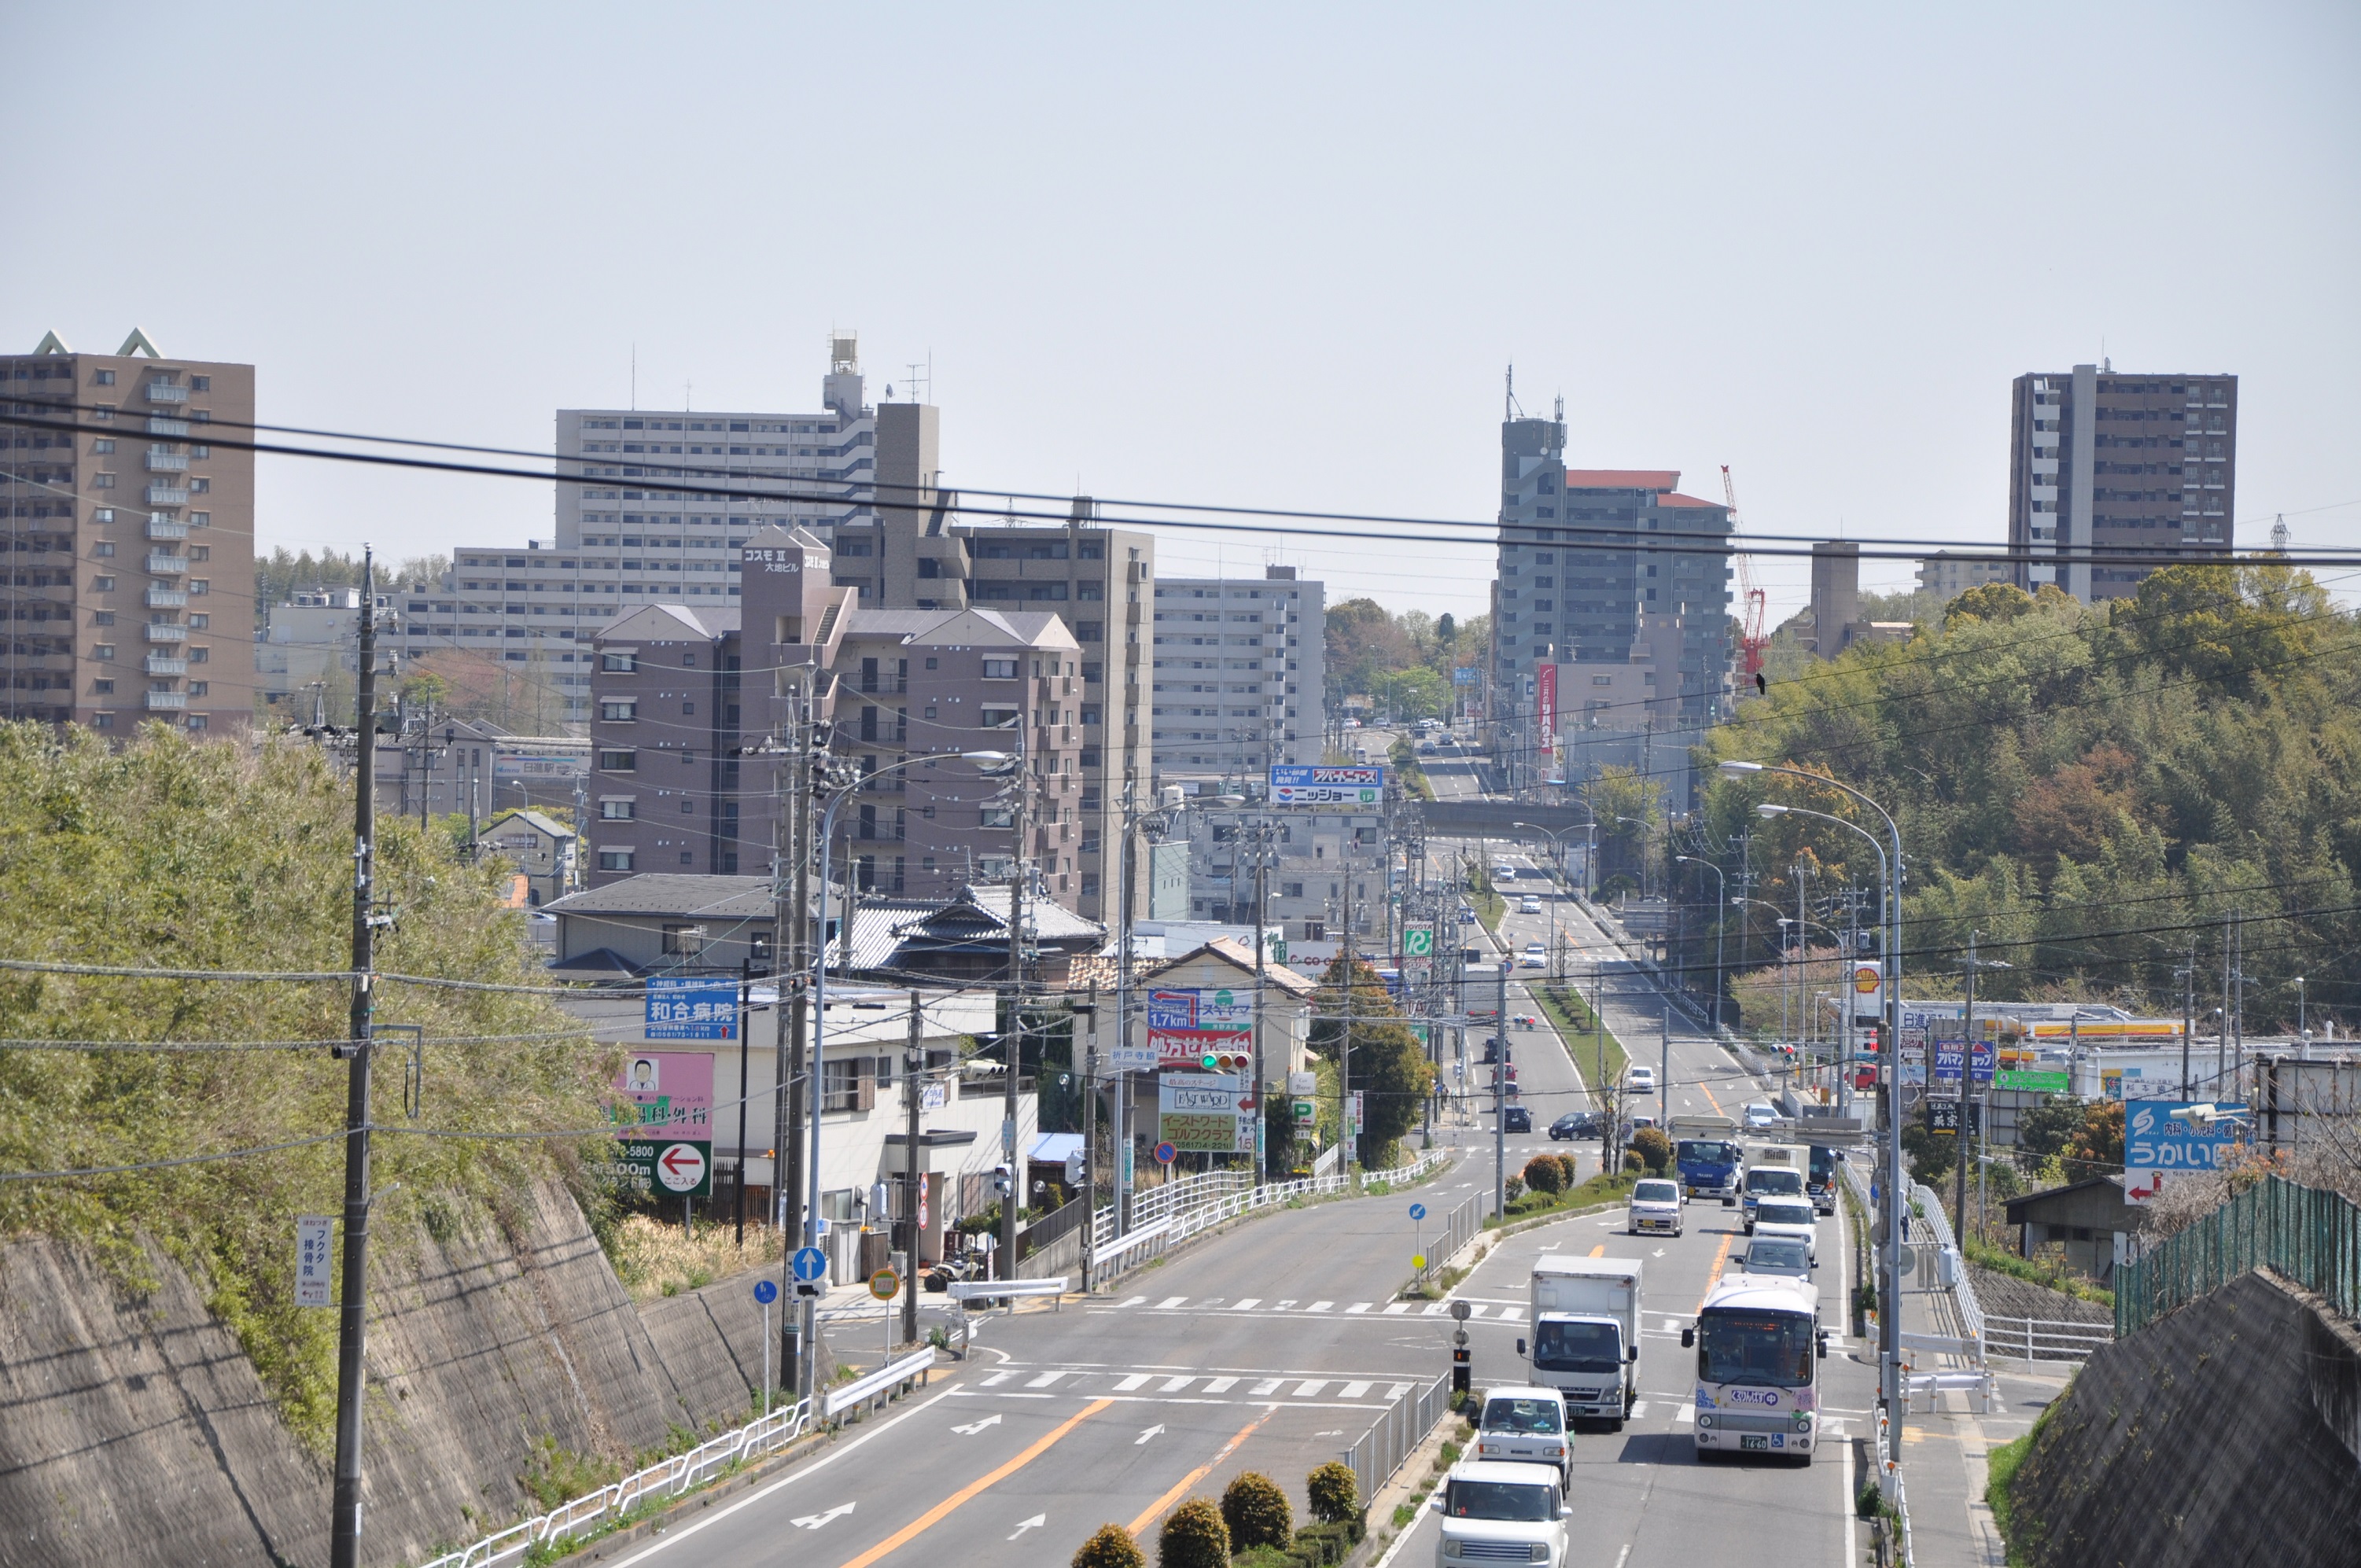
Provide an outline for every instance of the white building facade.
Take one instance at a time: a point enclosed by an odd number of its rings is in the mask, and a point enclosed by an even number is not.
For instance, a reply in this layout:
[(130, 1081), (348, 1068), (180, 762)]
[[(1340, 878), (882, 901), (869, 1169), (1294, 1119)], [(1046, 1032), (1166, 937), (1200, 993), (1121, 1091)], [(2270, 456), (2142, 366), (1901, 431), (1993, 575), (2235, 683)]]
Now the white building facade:
[(1298, 577), (1293, 567), (1269, 566), (1259, 578), (1163, 577), (1155, 587), (1151, 720), (1154, 769), (1159, 780), (1236, 777), (1260, 779), (1269, 762), (1319, 762), (1324, 729), (1324, 584)]

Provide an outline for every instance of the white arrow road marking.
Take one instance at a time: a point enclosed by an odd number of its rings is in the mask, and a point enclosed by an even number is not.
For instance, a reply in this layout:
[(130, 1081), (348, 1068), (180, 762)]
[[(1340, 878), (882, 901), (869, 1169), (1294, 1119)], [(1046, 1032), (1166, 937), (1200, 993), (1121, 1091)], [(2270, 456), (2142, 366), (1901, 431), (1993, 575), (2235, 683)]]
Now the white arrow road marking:
[(1633, 1403), (1629, 1413), (1631, 1419), (1637, 1420), (1644, 1416), (1647, 1407), (1647, 1401), (1640, 1400)]
[(996, 1413), (971, 1423), (954, 1426), (951, 1430), (956, 1433), (963, 1435), (973, 1435), (1001, 1422), (1002, 1417)]
[(1029, 1530), (1046, 1526), (1046, 1514), (1038, 1514), (1032, 1518), (1019, 1522), (1016, 1530), (1006, 1540), (1015, 1541)]
[(849, 1502), (819, 1514), (795, 1518), (790, 1522), (796, 1528), (817, 1530), (834, 1519), (853, 1513), (856, 1504)]
[(1665, 1255), (1665, 1249), (1655, 1249), (1651, 1255), (1659, 1257)]
[(1165, 1431), (1165, 1427), (1160, 1423), (1145, 1430), (1135, 1441), (1135, 1446), (1142, 1445)]
[(1675, 1426), (1691, 1425), (1695, 1415), (1695, 1407), (1690, 1404), (1682, 1404), (1675, 1408), (1673, 1417), (1673, 1421)]

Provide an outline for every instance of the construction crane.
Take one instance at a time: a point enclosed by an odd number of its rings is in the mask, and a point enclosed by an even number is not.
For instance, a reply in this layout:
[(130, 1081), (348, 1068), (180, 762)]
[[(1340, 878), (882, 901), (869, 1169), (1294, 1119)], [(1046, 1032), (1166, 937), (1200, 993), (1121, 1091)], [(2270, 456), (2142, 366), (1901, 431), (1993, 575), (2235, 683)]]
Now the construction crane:
[[(1740, 552), (1736, 556), (1736, 568), (1745, 608), (1740, 651), (1741, 672), (1751, 683), (1762, 671), (1768, 641), (1765, 591), (1754, 585), (1748, 555)], [(1720, 469), (1730, 522), (1734, 532), (1738, 522), (1739, 510), (1730, 465), (1721, 465)]]

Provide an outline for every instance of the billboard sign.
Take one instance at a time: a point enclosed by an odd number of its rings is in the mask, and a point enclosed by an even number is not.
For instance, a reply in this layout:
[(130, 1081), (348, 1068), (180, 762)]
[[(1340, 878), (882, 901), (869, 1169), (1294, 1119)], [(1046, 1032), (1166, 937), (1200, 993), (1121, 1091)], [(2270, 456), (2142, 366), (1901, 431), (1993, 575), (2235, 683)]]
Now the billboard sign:
[(620, 1099), (611, 1111), (619, 1128), (612, 1149), (586, 1151), (592, 1169), (618, 1185), (647, 1196), (708, 1198), (712, 1189), (713, 1057), (708, 1053), (638, 1052), (628, 1055), (615, 1085)]
[(726, 977), (652, 977), (647, 982), (643, 1035), (648, 1038), (666, 1040), (734, 1040), (738, 1017), (738, 984)]
[(1995, 1073), (1994, 1087), (2006, 1091), (2064, 1093), (2070, 1091), (2069, 1072), (2063, 1069), (2001, 1069)]
[(1316, 765), (1283, 764), (1270, 766), (1268, 783), (1271, 801), (1278, 806), (1378, 806), (1383, 803), (1384, 767), (1380, 765)]
[(1537, 714), (1541, 735), (1554, 736), (1557, 731), (1558, 704), (1558, 666), (1553, 663), (1545, 663), (1536, 666)]
[(1481, 671), (1476, 666), (1458, 666), (1454, 668), (1452, 677), (1454, 685), (1480, 685), (1482, 678)]
[(1180, 1152), (1220, 1153), (1252, 1153), (1255, 1147), (1255, 1117), (1242, 1103), (1247, 1100), (1248, 1079), (1236, 1075), (1171, 1071), (1159, 1080), (1159, 1138)]
[(1207, 1055), (1245, 1057), (1250, 1054), (1254, 1008), (1253, 992), (1242, 988), (1153, 988), (1148, 994), (1148, 1040), (1159, 1067), (1198, 1067)]
[(1882, 968), (1877, 961), (1855, 961), (1852, 970), (1853, 1014), (1856, 1019), (1880, 1017), (1883, 1012)]
[(1977, 1083), (1989, 1085), (1994, 1080), (1997, 1059), (1997, 1048), (1995, 1043), (1988, 1039), (1977, 1039), (1969, 1043), (1969, 1069), (1971, 1080)]
[(2143, 1101), (2126, 1104), (2124, 1182), (2126, 1200), (2136, 1203), (2152, 1202), (2166, 1181), (2180, 1176), (2218, 1168), (2232, 1163), (2241, 1135), (2251, 1128), (2246, 1105), (2235, 1103), (2217, 1103), (2211, 1122), (2202, 1126), (2189, 1115), (2194, 1102), (2173, 1101)]

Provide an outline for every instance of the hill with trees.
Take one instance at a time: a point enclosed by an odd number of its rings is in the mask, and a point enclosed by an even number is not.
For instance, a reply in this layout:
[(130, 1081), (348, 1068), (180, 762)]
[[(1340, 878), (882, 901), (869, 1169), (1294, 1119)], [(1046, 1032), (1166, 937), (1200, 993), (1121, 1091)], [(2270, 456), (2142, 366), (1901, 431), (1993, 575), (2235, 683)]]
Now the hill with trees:
[(1452, 669), (1482, 663), (1489, 645), (1489, 617), (1477, 617), (1461, 623), (1448, 611), (1437, 618), (1417, 609), (1396, 614), (1366, 597), (1331, 606), (1325, 615), (1324, 641), (1329, 712), (1342, 713), (1344, 696), (1367, 695), (1395, 718), (1439, 717), (1448, 712), (1452, 698)]

